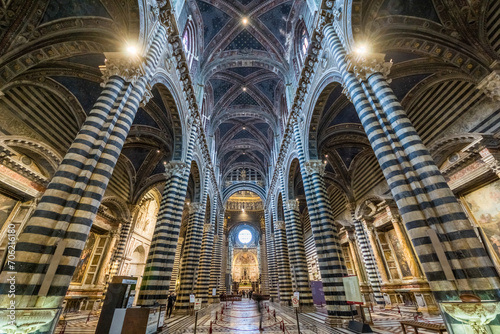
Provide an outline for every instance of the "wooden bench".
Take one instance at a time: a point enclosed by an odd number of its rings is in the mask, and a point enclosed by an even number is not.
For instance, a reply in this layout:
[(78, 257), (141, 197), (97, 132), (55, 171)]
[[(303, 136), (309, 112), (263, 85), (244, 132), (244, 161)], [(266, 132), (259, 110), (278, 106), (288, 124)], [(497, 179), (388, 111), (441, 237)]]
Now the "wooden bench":
[(413, 327), (415, 334), (418, 334), (418, 328), (425, 329), (437, 332), (441, 334), (447, 331), (445, 325), (441, 324), (434, 324), (416, 321), (401, 321), (400, 323), (402, 327), (403, 331), (404, 334), (408, 333), (406, 332), (406, 326), (411, 327)]

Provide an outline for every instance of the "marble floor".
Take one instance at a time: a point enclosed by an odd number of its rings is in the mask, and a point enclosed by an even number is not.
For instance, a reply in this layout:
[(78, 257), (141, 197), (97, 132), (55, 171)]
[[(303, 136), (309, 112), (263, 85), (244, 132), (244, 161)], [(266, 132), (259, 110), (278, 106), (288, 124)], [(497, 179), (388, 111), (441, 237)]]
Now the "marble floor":
[[(210, 306), (209, 310), (199, 317), (197, 325), (197, 333), (211, 333), (215, 334), (223, 333), (258, 334), (263, 333), (274, 334), (283, 333), (290, 334), (297, 333), (297, 324), (293, 313), (285, 311), (267, 303), (263, 313), (262, 325), (263, 331), (259, 331), (260, 314), (254, 301), (244, 298), (243, 300), (231, 303)], [(371, 314), (375, 323), (371, 326), (375, 334), (398, 334), (402, 333), (399, 321), (406, 320), (414, 320), (412, 315), (389, 310), (377, 310)], [(94, 333), (97, 323), (97, 317), (93, 315), (83, 314), (66, 316), (67, 322), (65, 327), (59, 325), (55, 334), (69, 334), (76, 333), (87, 334)], [(301, 318), (300, 330), (301, 334), (324, 333), (353, 333), (343, 328), (330, 329), (326, 331), (319, 330), (310, 324), (323, 323), (326, 317), (326, 310), (319, 308), (317, 312), (301, 314), (311, 321), (302, 322)], [(194, 318), (186, 315), (173, 314), (171, 318), (166, 320), (166, 326), (161, 334), (173, 334), (194, 333)], [(422, 321), (433, 323), (442, 323), (441, 317), (437, 316), (425, 317)], [(419, 333), (429, 333), (424, 330), (419, 330)], [(276, 318), (273, 316), (276, 309)], [(221, 316), (222, 307), (224, 308)]]
[[(243, 300), (232, 303), (228, 303), (227, 306), (223, 304), (223, 308), (222, 315), (220, 309), (200, 319), (197, 326), (197, 333), (210, 333), (210, 327), (213, 334), (224, 333), (239, 333), (254, 334), (265, 333), (272, 334), (285, 333), (289, 334), (293, 333), (297, 333), (297, 325), (295, 319), (283, 313), (277, 312), (275, 317), (272, 307), (266, 307), (262, 309), (262, 314), (258, 310), (257, 305), (255, 301), (244, 298)], [(300, 328), (301, 334), (313, 334), (314, 332), (306, 328)], [(186, 333), (194, 333), (194, 324), (186, 329)], [(259, 329), (259, 323), (262, 315), (262, 332)]]

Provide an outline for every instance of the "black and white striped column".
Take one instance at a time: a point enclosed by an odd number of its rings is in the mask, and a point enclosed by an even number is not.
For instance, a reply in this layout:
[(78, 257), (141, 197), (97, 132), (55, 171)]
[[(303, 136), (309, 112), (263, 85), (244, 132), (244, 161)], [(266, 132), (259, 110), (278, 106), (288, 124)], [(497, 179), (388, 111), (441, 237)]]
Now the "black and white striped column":
[(324, 181), (323, 177), (325, 166), (324, 162), (319, 160), (311, 161), (305, 161), (304, 146), (298, 119), (293, 124), (295, 145), (296, 145), (310, 218), (312, 231), (314, 238), (317, 252), (319, 268), (320, 269), (327, 308), (328, 317), (325, 322), (332, 324), (339, 324), (343, 319), (351, 317), (352, 313), (351, 309), (346, 301), (342, 278), (347, 272), (342, 255), (339, 241), (337, 233), (333, 228), (333, 219)]
[(377, 305), (386, 305), (381, 291), (381, 279), (379, 276), (379, 269), (377, 266), (374, 256), (372, 252), (372, 246), (363, 227), (363, 223), (355, 218), (353, 214), (353, 224), (355, 229), (356, 241), (358, 247), (360, 251), (363, 264), (371, 287), (373, 292), (373, 296)]
[(268, 295), (269, 293), (269, 289), (268, 266), (267, 244), (267, 240), (266, 235), (264, 232), (261, 236), (261, 240), (259, 242), (260, 251), (261, 257), (260, 262), (261, 260), (261, 284), (260, 289), (262, 294)]
[(292, 285), (290, 269), (290, 263), (289, 259), (287, 242), (286, 238), (285, 223), (284, 221), (274, 221), (274, 228), (276, 256), (276, 261), (278, 273), (278, 290), (280, 303), (283, 305), (290, 305), (291, 301), (292, 291)]
[(105, 79), (103, 90), (93, 107), (47, 188), (31, 218), (26, 224), (24, 231), (20, 233), (16, 248), (16, 259), (14, 267), (5, 267), (0, 276), (0, 307), (8, 307), (10, 300), (8, 296), (9, 286), (6, 281), (10, 272), (16, 272), (16, 308), (29, 307), (46, 308), (59, 307), (63, 301), (84, 247), (99, 206), (137, 111), (146, 89), (146, 85), (155, 71), (166, 44), (166, 32), (164, 27), (159, 25), (144, 59), (130, 59), (121, 54), (107, 54), (107, 62), (103, 71)]
[(180, 287), (178, 296), (176, 302), (176, 309), (189, 309), (189, 294), (195, 294), (197, 288), (196, 283), (199, 274), (200, 255), (201, 251), (205, 213), (205, 205), (202, 203), (190, 203), (190, 218), (187, 228), (185, 246), (183, 254), (181, 258), (180, 277)]
[(292, 279), (294, 290), (300, 292), (300, 305), (307, 308), (308, 307), (313, 306), (312, 294), (309, 281), (309, 276), (302, 229), (299, 212), (298, 204), (296, 200), (290, 200), (284, 203), (285, 211), (285, 220), (291, 269)]
[[(332, 25), (328, 25), (324, 30), (328, 45), (332, 51), (347, 91), (351, 98), (390, 188), (429, 283), (437, 301), (458, 300), (460, 294), (474, 294), (485, 300), (500, 300), (500, 279), (487, 253), (470, 224), (455, 197), (385, 79), (378, 71), (386, 66), (365, 66), (363, 62), (353, 65), (358, 74), (362, 73), (368, 81), (367, 89), (372, 105), (368, 101), (365, 93), (357, 78), (347, 70), (346, 53)], [(446, 254), (448, 261), (439, 261), (435, 247), (442, 248)], [(445, 274), (446, 266), (451, 268), (455, 280), (449, 280), (450, 274)], [(432, 245), (431, 240), (436, 235), (440, 242)], [(351, 63), (359, 61), (352, 58)]]
[(274, 236), (272, 224), (272, 219), (269, 210), (265, 210), (264, 213), (265, 222), (266, 230), (265, 228), (266, 238), (266, 252), (268, 256), (268, 271), (269, 293), (270, 297), (272, 301), (276, 301), (278, 298), (277, 285), (278, 279), (277, 275), (276, 258), (276, 254), (274, 242)]
[(151, 305), (156, 301), (161, 304), (166, 304), (169, 290), (173, 266), (177, 248), (188, 181), (191, 162), (193, 158), (194, 147), (197, 136), (196, 126), (192, 126), (189, 136), (186, 151), (186, 162), (178, 161), (173, 161), (166, 165), (166, 173), (167, 181), (164, 189), (157, 220), (148, 256), (138, 299), (138, 305)]
[[(197, 298), (202, 298), (202, 303), (207, 303), (209, 295), (211, 296), (213, 292), (209, 291), (210, 283), (210, 278), (214, 241), (214, 230), (215, 226), (214, 222), (216, 213), (216, 207), (213, 200), (210, 206), (210, 212), (205, 212), (205, 219), (203, 227), (203, 234), (201, 246), (201, 251), (199, 259), (199, 264), (197, 286), (196, 294)], [(209, 177), (207, 172), (206, 178), (208, 181)], [(204, 207), (208, 207), (206, 203)], [(205, 184), (205, 189), (208, 189)]]
[[(211, 220), (216, 227), (214, 230), (214, 234), (213, 247), (211, 259), (210, 281), (209, 292), (209, 301), (211, 297), (213, 301), (218, 300), (217, 296), (221, 293), (221, 289), (224, 284), (221, 284), (222, 276), (221, 278), (222, 262), (222, 249), (223, 235), (222, 237), (223, 229), (223, 212), (218, 206), (218, 198), (216, 197), (213, 202), (213, 206), (211, 208), (212, 212), (212, 216)], [(216, 296), (214, 297), (212, 296), (212, 292), (215, 287), (216, 291)]]

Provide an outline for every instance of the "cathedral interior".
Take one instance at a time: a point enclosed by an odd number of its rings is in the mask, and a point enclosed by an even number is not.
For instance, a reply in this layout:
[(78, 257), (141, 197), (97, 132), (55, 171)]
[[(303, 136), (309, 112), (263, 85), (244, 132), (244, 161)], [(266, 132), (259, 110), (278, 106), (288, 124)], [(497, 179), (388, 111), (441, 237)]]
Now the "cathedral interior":
[[(500, 334), (500, 0), (0, 0), (0, 333), (180, 333), (191, 332), (218, 333), (403, 333), (405, 324), (424, 333)], [(262, 300), (265, 316), (261, 323), (254, 301)], [(147, 328), (131, 320), (146, 318)]]

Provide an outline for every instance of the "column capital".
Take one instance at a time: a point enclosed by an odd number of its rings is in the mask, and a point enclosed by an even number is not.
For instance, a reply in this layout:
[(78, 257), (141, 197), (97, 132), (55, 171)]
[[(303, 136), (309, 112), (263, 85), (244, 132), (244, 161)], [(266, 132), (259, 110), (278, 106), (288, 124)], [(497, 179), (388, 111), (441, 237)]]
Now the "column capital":
[(274, 224), (276, 230), (285, 230), (285, 222), (283, 221), (275, 221)]
[(289, 200), (285, 202), (285, 206), (287, 210), (291, 211), (293, 210), (298, 211), (299, 207), (298, 202), (295, 200)]
[(210, 223), (205, 223), (204, 226), (203, 231), (204, 233), (208, 231), (212, 228), (213, 225)]
[(326, 164), (321, 160), (311, 160), (304, 163), (305, 170), (307, 174), (307, 175), (311, 175), (315, 173), (321, 175), (319, 176), (324, 176)]
[(355, 53), (351, 53), (347, 55), (347, 71), (353, 72), (358, 79), (362, 81), (366, 81), (371, 75), (378, 72), (382, 74), (386, 79), (389, 74), (392, 64), (392, 60), (389, 62), (384, 62), (385, 54), (379, 53), (372, 53), (364, 55), (360, 55)]
[(189, 212), (190, 214), (201, 213), (203, 209), (203, 207), (202, 203), (198, 202), (193, 202), (189, 204)]
[(500, 70), (496, 70), (492, 72), (482, 80), (479, 83), (477, 87), (480, 90), (488, 97), (496, 101), (500, 101)]
[(169, 178), (173, 176), (183, 176), (187, 173), (188, 173), (190, 169), (190, 165), (184, 162), (180, 161), (172, 161), (165, 165), (165, 175), (168, 179)]
[(149, 101), (153, 96), (152, 91), (152, 87), (150, 83), (147, 83), (145, 88), (144, 95), (140, 103), (140, 107), (145, 107)]
[(133, 84), (138, 79), (146, 74), (143, 60), (141, 56), (130, 56), (122, 52), (105, 52), (105, 65), (99, 66), (99, 68), (102, 74), (103, 82), (101, 83), (101, 87), (105, 86), (111, 76), (118, 76), (124, 79), (124, 80)]

